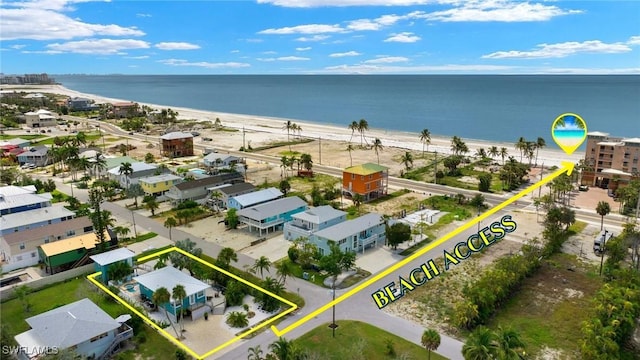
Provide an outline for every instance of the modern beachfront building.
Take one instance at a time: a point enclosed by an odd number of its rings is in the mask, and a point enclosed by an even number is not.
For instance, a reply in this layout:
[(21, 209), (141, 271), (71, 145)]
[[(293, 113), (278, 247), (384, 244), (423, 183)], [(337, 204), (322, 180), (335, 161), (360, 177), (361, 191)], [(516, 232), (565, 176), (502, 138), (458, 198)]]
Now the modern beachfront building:
[(344, 194), (352, 198), (357, 194), (361, 195), (364, 201), (368, 201), (386, 195), (388, 190), (388, 168), (374, 163), (366, 163), (360, 165), (352, 166), (343, 170), (343, 188), (342, 190)]
[(24, 114), (26, 126), (31, 128), (52, 127), (57, 125), (56, 116), (50, 111), (42, 109), (34, 112), (28, 112)]
[(352, 251), (364, 253), (365, 249), (385, 245), (386, 240), (385, 229), (385, 223), (382, 215), (374, 213), (370, 213), (354, 219), (342, 222), (314, 233), (309, 237), (309, 241), (313, 244), (317, 246), (319, 252), (323, 255), (329, 254), (331, 244), (337, 244), (342, 252)]
[(265, 189), (261, 190), (252, 192), (245, 194), (232, 197), (228, 200), (227, 207), (230, 208), (234, 208), (238, 210), (246, 208), (268, 202), (273, 200), (278, 199), (284, 196), (282, 192), (276, 188), (272, 187)]
[(65, 305), (35, 316), (27, 318), (26, 321), (31, 329), (14, 337), (19, 346), (18, 358), (22, 360), (41, 359), (55, 351), (71, 350), (81, 358), (92, 359), (105, 359), (110, 357), (122, 342), (133, 336), (133, 329), (125, 323), (132, 317), (127, 314), (114, 319), (89, 299), (85, 298), (70, 304)]
[(614, 191), (620, 186), (625, 186), (630, 180), (633, 175), (639, 173), (640, 145), (640, 138), (630, 138), (610, 137), (609, 134), (601, 132), (588, 132), (587, 137), (584, 162), (586, 166), (581, 175), (581, 184), (600, 187)]
[(111, 104), (111, 108), (110, 111), (111, 117), (120, 118), (131, 117), (138, 116), (139, 112), (139, 104), (134, 102), (117, 102)]
[(173, 186), (184, 181), (181, 177), (171, 174), (161, 174), (163, 175), (152, 176), (148, 177), (140, 178), (138, 182), (141, 186), (146, 196), (147, 195), (158, 196), (162, 195), (168, 191)]
[(292, 221), (285, 223), (283, 232), (286, 240), (292, 241), (299, 238), (308, 238), (314, 233), (342, 222), (346, 220), (347, 213), (343, 211), (335, 209), (331, 205), (326, 205), (308, 209), (309, 210), (291, 215)]
[(171, 158), (181, 157), (194, 155), (193, 142), (193, 136), (191, 133), (183, 132), (171, 132), (160, 136), (161, 146), (161, 152), (163, 156)]
[(257, 228), (261, 237), (264, 230), (267, 234), (269, 230), (276, 231), (281, 228), (286, 222), (291, 221), (293, 215), (304, 211), (308, 208), (307, 203), (297, 196), (278, 199), (258, 205), (242, 209), (237, 212), (240, 222), (245, 224), (249, 227), (249, 231), (252, 231)]

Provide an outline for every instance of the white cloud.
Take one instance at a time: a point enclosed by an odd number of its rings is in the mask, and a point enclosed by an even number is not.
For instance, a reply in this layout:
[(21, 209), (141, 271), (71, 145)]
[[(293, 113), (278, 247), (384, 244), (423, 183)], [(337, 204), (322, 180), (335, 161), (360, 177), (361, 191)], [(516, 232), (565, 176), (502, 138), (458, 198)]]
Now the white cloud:
[(337, 53), (333, 53), (328, 56), (336, 58), (341, 57), (358, 56), (362, 54), (361, 53), (354, 51), (347, 51), (349, 52)]
[(536, 69), (533, 73), (542, 74), (572, 74), (595, 75), (603, 75), (626, 74), (640, 74), (640, 67), (635, 68), (618, 68), (614, 69), (610, 68), (548, 68)]
[(166, 59), (162, 60), (159, 60), (160, 63), (171, 66), (197, 67), (212, 68), (239, 68), (250, 67), (250, 64), (246, 63), (232, 62), (214, 63), (208, 62), (191, 62), (186, 60), (180, 59)]
[(553, 5), (539, 3), (523, 2), (519, 2), (508, 0), (472, 0), (464, 2), (455, 3), (452, 9), (433, 12), (424, 16), (425, 19), (430, 20), (448, 22), (518, 22), (547, 21), (555, 17), (565, 15), (582, 13), (582, 10), (566, 10)]
[(256, 60), (265, 62), (282, 61), (307, 61), (311, 59), (306, 57), (290, 56), (284, 56), (286, 57), (270, 58), (257, 58)]
[(591, 40), (593, 41), (575, 42), (568, 42), (553, 44), (538, 44), (534, 50), (526, 51), (519, 51), (515, 50), (507, 51), (500, 51), (481, 56), (485, 59), (507, 59), (511, 58), (522, 59), (549, 58), (561, 58), (581, 53), (621, 53), (628, 52), (632, 50), (629, 46), (623, 43), (604, 43), (599, 40)]
[(22, 53), (27, 54), (59, 54), (63, 53), (63, 51), (53, 50), (36, 50), (32, 51), (24, 50), (26, 51), (22, 51)]
[(512, 73), (515, 68), (508, 66), (486, 65), (461, 65), (457, 64), (441, 65), (425, 65), (409, 66), (361, 64), (355, 65), (343, 65), (327, 67), (318, 72), (325, 73), (352, 74), (379, 74), (402, 73), (410, 73), (414, 74), (421, 73), (485, 73), (489, 72), (496, 73)]
[(368, 60), (363, 63), (368, 64), (382, 64), (389, 63), (406, 62), (410, 60), (406, 57), (402, 57), (396, 56), (394, 57), (381, 57), (374, 59)]
[(150, 57), (147, 55), (143, 55), (141, 56), (128, 56), (124, 58), (129, 59), (135, 59), (137, 60), (142, 59), (146, 59)]
[(432, 0), (258, 0), (258, 4), (270, 4), (285, 7), (296, 7), (300, 8), (311, 7), (325, 7), (334, 6), (338, 7), (357, 6), (404, 6), (425, 4), (435, 2)]
[(66, 52), (84, 54), (93, 54), (114, 55), (122, 50), (135, 49), (145, 49), (150, 47), (149, 43), (140, 40), (126, 39), (86, 39), (88, 40), (74, 41), (63, 43), (58, 43), (48, 44), (46, 47), (50, 50), (62, 52)]
[(200, 49), (200, 46), (198, 45), (185, 42), (160, 42), (155, 45), (155, 47), (161, 50), (189, 50)]
[(147, 13), (137, 13), (136, 16), (137, 17), (145, 18), (150, 17), (152, 17), (152, 15)]
[(294, 34), (316, 34), (333, 33), (337, 33), (344, 32), (344, 29), (338, 25), (318, 24), (309, 24), (305, 25), (300, 25), (291, 27), (275, 28), (266, 29), (257, 33), (262, 34), (277, 35)]
[(3, 2), (0, 9), (0, 40), (28, 39), (33, 40), (50, 40), (61, 39), (66, 40), (79, 37), (104, 36), (141, 36), (146, 34), (135, 27), (125, 27), (113, 24), (95, 24), (84, 22), (79, 19), (73, 19), (64, 13), (75, 10), (68, 5), (78, 1), (56, 0), (28, 0), (19, 2)]
[(263, 52), (262, 53), (262, 54), (269, 55), (277, 54), (277, 52), (275, 51), (265, 51)]
[(307, 37), (300, 37), (295, 39), (296, 41), (305, 42), (311, 42), (322, 41), (327, 39), (331, 36), (325, 35), (313, 35), (315, 36)]
[(250, 39), (245, 39), (246, 42), (253, 43), (259, 43), (263, 42), (263, 39), (253, 38), (248, 38)]
[(640, 45), (640, 36), (631, 36), (627, 42), (628, 45)]
[(421, 39), (419, 36), (415, 35), (411, 32), (403, 32), (398, 34), (394, 34), (388, 38), (383, 41), (386, 42), (392, 42), (411, 43), (416, 42), (420, 40)]
[(241, 51), (237, 49), (233, 49), (235, 50), (231, 50), (230, 53), (238, 53)]
[(17, 45), (13, 45), (9, 46), (9, 48), (17, 50), (19, 50), (27, 46), (23, 44), (15, 44)]
[(312, 49), (312, 47), (298, 47), (294, 50), (299, 51), (307, 51)]

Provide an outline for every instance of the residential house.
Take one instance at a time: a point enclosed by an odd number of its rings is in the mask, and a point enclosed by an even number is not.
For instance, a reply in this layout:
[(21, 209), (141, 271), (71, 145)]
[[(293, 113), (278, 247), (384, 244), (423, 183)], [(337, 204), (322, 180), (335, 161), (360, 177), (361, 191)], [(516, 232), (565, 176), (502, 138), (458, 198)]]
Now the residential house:
[(43, 145), (24, 149), (26, 150), (18, 155), (17, 156), (17, 160), (20, 165), (27, 164), (34, 164), (38, 167), (43, 167), (49, 165), (51, 162), (52, 158), (49, 153), (49, 148)]
[(139, 285), (141, 295), (145, 296), (149, 299), (153, 299), (153, 293), (160, 288), (166, 288), (171, 295), (173, 288), (177, 285), (183, 285), (187, 296), (176, 304), (173, 300), (160, 306), (165, 308), (169, 314), (175, 318), (178, 309), (187, 309), (191, 311), (192, 316), (192, 320), (196, 320), (204, 315), (204, 312), (208, 310), (206, 303), (206, 290), (211, 287), (207, 284), (171, 266), (167, 266), (160, 269), (141, 275), (134, 277), (134, 279)]
[[(110, 279), (109, 276), (109, 268), (119, 263), (126, 262), (133, 270), (133, 258), (136, 254), (134, 252), (126, 248), (118, 248), (116, 249), (99, 254), (90, 256), (90, 259), (94, 261), (94, 267), (96, 272), (101, 272), (100, 278), (104, 284), (108, 284)], [(126, 281), (131, 280), (131, 276), (129, 276)]]
[(381, 214), (370, 213), (354, 219), (342, 222), (314, 233), (309, 237), (309, 241), (317, 247), (321, 255), (325, 255), (330, 253), (330, 244), (337, 244), (342, 251), (352, 251), (364, 253), (364, 250), (370, 247), (384, 245), (386, 241), (385, 227), (385, 223)]
[(74, 97), (67, 100), (67, 106), (70, 111), (91, 111), (99, 107), (95, 105), (91, 99), (79, 97)]
[[(46, 272), (50, 274), (83, 265), (88, 262), (90, 255), (94, 254), (101, 242), (95, 232), (89, 233), (45, 244), (38, 246), (38, 251), (41, 261), (44, 263)], [(110, 231), (105, 231), (105, 242), (108, 242), (107, 246), (110, 246), (111, 238)]]
[(61, 222), (71, 220), (76, 214), (61, 205), (54, 205), (21, 212), (0, 216), (0, 235), (3, 236), (10, 233), (23, 231)]
[(141, 178), (138, 181), (144, 191), (145, 195), (150, 195), (157, 196), (162, 195), (168, 191), (173, 186), (184, 181), (181, 177), (171, 174), (163, 174), (161, 175), (152, 176)]
[(25, 118), (26, 126), (31, 128), (52, 127), (57, 125), (56, 116), (51, 112), (47, 110), (41, 109), (35, 112), (28, 112), (24, 114)]
[(375, 163), (366, 163), (359, 165), (350, 167), (343, 170), (343, 193), (351, 197), (357, 194), (361, 195), (364, 201), (368, 201), (386, 195), (388, 190), (388, 168)]
[(9, 139), (0, 141), (0, 148), (10, 147), (14, 147), (23, 148), (27, 147), (30, 145), (30, 141), (25, 139), (19, 138), (11, 138), (13, 139)]
[(245, 181), (244, 180), (242, 175), (236, 172), (232, 172), (230, 173), (224, 173), (196, 180), (187, 181), (174, 185), (165, 194), (172, 202), (177, 203), (189, 200), (198, 200), (207, 197), (211, 190), (216, 187), (225, 184), (233, 184)]
[(127, 314), (114, 319), (89, 299), (85, 298), (26, 319), (31, 329), (14, 337), (19, 346), (18, 359), (22, 360), (41, 359), (55, 350), (72, 350), (79, 356), (86, 359), (101, 359), (108, 358), (119, 346), (122, 342), (133, 337), (133, 329), (125, 323), (132, 317)]
[(134, 163), (139, 161), (135, 159), (127, 156), (115, 157), (110, 157), (102, 155), (105, 162), (105, 166), (100, 169), (96, 169), (92, 172), (95, 174), (94, 176), (102, 178), (103, 177), (107, 177), (108, 175), (107, 171), (116, 167), (118, 167), (124, 163)]
[(581, 184), (592, 186), (596, 186), (614, 191), (620, 186), (626, 186), (633, 176), (638, 174), (640, 170), (639, 162), (640, 160), (640, 138), (630, 138), (610, 137), (609, 134), (601, 132), (589, 132), (587, 135), (584, 161), (586, 168), (581, 170)]
[(111, 112), (112, 116), (116, 118), (121, 118), (137, 116), (139, 113), (139, 105), (134, 102), (118, 102), (112, 103)]
[(134, 184), (137, 184), (141, 178), (152, 176), (156, 175), (156, 171), (158, 171), (158, 166), (154, 164), (150, 164), (142, 162), (131, 162), (131, 167), (133, 172), (128, 175), (120, 172), (121, 165), (112, 168), (107, 171), (107, 175), (110, 180), (118, 181), (121, 187), (125, 188), (125, 189)]
[(161, 151), (162, 155), (168, 157), (172, 158), (188, 156), (194, 156), (193, 143), (193, 136), (191, 133), (183, 132), (172, 132), (163, 135), (160, 137), (161, 141)]
[(223, 209), (228, 207), (228, 202), (230, 198), (249, 193), (254, 192), (256, 188), (253, 184), (244, 182), (233, 184), (226, 184), (215, 187), (210, 189), (211, 195), (215, 192), (219, 192), (219, 197), (216, 199), (213, 198), (209, 199), (209, 204), (216, 206)]
[(52, 195), (49, 193), (45, 193), (37, 194), (35, 186), (29, 186), (23, 187), (10, 185), (8, 186), (0, 187), (0, 216), (52, 206)]
[(208, 168), (215, 173), (216, 172), (222, 169), (233, 169), (240, 172), (244, 172), (244, 166), (243, 159), (232, 155), (226, 154), (221, 154), (213, 152), (207, 154), (203, 159), (204, 166)]
[(278, 199), (284, 196), (282, 192), (278, 189), (274, 187), (269, 188), (241, 195), (236, 196), (229, 198), (227, 205), (228, 208), (234, 208), (238, 210), (246, 208), (268, 202), (273, 200)]
[(343, 211), (335, 209), (331, 205), (326, 205), (309, 209), (303, 212), (292, 215), (292, 221), (285, 223), (283, 232), (286, 240), (292, 241), (301, 237), (308, 238), (314, 233), (342, 222), (346, 220), (347, 213)]
[(275, 231), (281, 228), (285, 223), (292, 220), (292, 215), (304, 211), (308, 208), (307, 203), (297, 196), (278, 199), (258, 205), (242, 209), (237, 212), (240, 221), (248, 226), (250, 231), (254, 228), (258, 228), (261, 237), (263, 229), (268, 233), (270, 229)]
[(79, 217), (68, 220), (27, 230), (10, 233), (0, 236), (0, 259), (2, 262), (2, 272), (8, 272), (20, 268), (37, 265), (40, 260), (38, 253), (38, 246), (66, 239), (77, 235), (81, 235), (93, 232), (93, 225), (91, 221), (88, 217)]

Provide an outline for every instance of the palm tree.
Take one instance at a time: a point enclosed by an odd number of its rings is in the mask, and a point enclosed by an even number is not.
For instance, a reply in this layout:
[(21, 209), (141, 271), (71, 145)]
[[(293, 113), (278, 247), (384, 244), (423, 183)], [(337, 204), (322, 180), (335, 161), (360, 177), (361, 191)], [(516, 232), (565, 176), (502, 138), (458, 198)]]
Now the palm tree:
[(491, 146), (488, 151), (488, 154), (493, 158), (494, 158), (500, 154), (500, 152), (497, 147), (498, 146)]
[(290, 132), (295, 129), (295, 124), (293, 123), (289, 120), (287, 120), (284, 124), (282, 128), (282, 129), (287, 131), (287, 141), (291, 140), (290, 139)]
[(289, 341), (282, 337), (281, 337), (276, 341), (269, 345), (270, 350), (272, 351), (278, 360), (293, 360), (292, 355), (294, 351), (293, 346), (294, 346), (292, 341)]
[(242, 328), (247, 327), (249, 322), (248, 319), (247, 314), (239, 311), (231, 311), (231, 312), (227, 314), (227, 318), (226, 322), (229, 326), (238, 328)]
[[(184, 313), (182, 307), (183, 301), (187, 296), (184, 285), (177, 284), (172, 290), (172, 297), (174, 301), (174, 313), (176, 314), (176, 318), (181, 327), (182, 330), (184, 330), (184, 322), (181, 323), (182, 317)], [(177, 302), (180, 306), (180, 316), (178, 315)]]
[(129, 177), (133, 172), (132, 164), (128, 162), (123, 162), (120, 167), (118, 171), (120, 175), (125, 175), (126, 179), (127, 189), (129, 186)]
[(177, 221), (174, 217), (170, 217), (165, 220), (164, 225), (166, 227), (169, 229), (170, 240), (172, 240), (172, 228), (178, 225)]
[(604, 216), (605, 216), (609, 214), (611, 210), (609, 203), (605, 201), (599, 201), (596, 207), (596, 211), (601, 217), (601, 232), (603, 228), (603, 224)]
[(180, 335), (174, 325), (171, 319), (168, 315), (168, 312), (165, 304), (169, 303), (171, 296), (168, 290), (164, 287), (160, 287), (153, 293), (152, 298), (153, 303), (159, 308), (162, 307), (164, 311), (166, 317), (169, 321), (175, 332), (177, 337), (180, 338)]
[(281, 178), (284, 171), (284, 177), (287, 178), (288, 178), (288, 176), (287, 169), (291, 161), (287, 156), (282, 156), (280, 160), (281, 160), (280, 169), (281, 167)]
[(97, 153), (96, 152), (96, 156), (92, 159), (94, 175), (96, 178), (102, 170), (105, 170), (107, 165), (105, 159), (101, 154)]
[(261, 345), (258, 345), (254, 347), (250, 347), (248, 350), (249, 354), (248, 355), (247, 360), (266, 360), (262, 357), (263, 353), (263, 352), (260, 346)]
[(467, 342), (463, 345), (462, 352), (465, 360), (488, 360), (495, 359), (498, 354), (498, 346), (496, 336), (492, 331), (484, 326), (479, 326), (468, 337)]
[(154, 197), (150, 197), (144, 202), (145, 204), (145, 208), (151, 212), (152, 216), (155, 216), (155, 211), (159, 208), (159, 204), (158, 203)]
[(516, 149), (520, 151), (521, 155), (520, 163), (521, 162), (522, 162), (523, 153), (525, 149), (526, 140), (524, 137), (520, 137), (516, 143), (515, 146)]
[(313, 164), (312, 158), (310, 154), (304, 153), (305, 154), (301, 154), (299, 162), (307, 171), (311, 171)]
[(383, 150), (383, 148), (384, 148), (380, 139), (376, 137), (372, 145), (372, 146), (377, 156), (378, 164), (380, 163), (379, 158), (379, 152)]
[(422, 154), (424, 157), (425, 149), (425, 144), (428, 146), (431, 142), (431, 135), (429, 130), (425, 128), (420, 133), (420, 141), (422, 142), (423, 146), (423, 154)]
[(431, 351), (435, 351), (439, 347), (441, 342), (441, 338), (439, 334), (436, 330), (430, 329), (425, 329), (422, 335), (421, 344), (428, 350), (428, 360), (430, 357)]
[(502, 147), (500, 150), (499, 155), (501, 156), (503, 165), (505, 164), (505, 159), (508, 155), (508, 149), (506, 147)]
[(220, 266), (226, 269), (229, 265), (231, 261), (237, 262), (238, 260), (237, 254), (233, 248), (226, 247), (222, 249), (221, 250), (218, 255), (216, 261), (216, 265)]
[(364, 140), (366, 143), (366, 139), (364, 138), (364, 134), (368, 129), (369, 131), (369, 126), (367, 120), (361, 118), (358, 124), (358, 131), (360, 132), (361, 136), (361, 147), (363, 146), (362, 141)]
[(268, 273), (271, 263), (271, 261), (265, 256), (261, 256), (260, 258), (256, 259), (252, 268), (253, 272), (260, 272), (261, 278), (263, 278), (263, 273), (266, 269)]
[(400, 161), (403, 165), (404, 163), (405, 168), (407, 171), (410, 170), (413, 165), (413, 158), (411, 153), (407, 151), (401, 158)]
[(356, 130), (359, 132), (359, 123), (355, 120), (351, 122), (352, 123), (348, 125), (348, 130), (349, 128), (352, 132), (351, 137), (350, 136), (349, 142), (351, 142), (353, 136)]
[(280, 280), (282, 284), (285, 284), (286, 280), (286, 278), (293, 275), (293, 268), (291, 264), (288, 260), (284, 259), (286, 260), (280, 262), (276, 265), (277, 275), (280, 276)]
[(524, 349), (525, 345), (520, 338), (518, 333), (511, 329), (504, 329), (501, 327), (499, 327), (496, 333), (497, 342), (498, 346), (498, 358), (502, 360), (520, 360), (521, 358), (518, 350)]
[(539, 149), (544, 148), (546, 145), (545, 139), (541, 137), (538, 137), (535, 144), (536, 150), (535, 162), (537, 166), (538, 153)]
[(348, 151), (350, 159), (350, 166), (354, 166), (352, 164), (352, 152), (354, 149), (354, 147), (350, 144), (349, 143), (346, 149), (346, 151)]
[(475, 156), (483, 160), (487, 157), (486, 150), (483, 148), (477, 148), (476, 151)]

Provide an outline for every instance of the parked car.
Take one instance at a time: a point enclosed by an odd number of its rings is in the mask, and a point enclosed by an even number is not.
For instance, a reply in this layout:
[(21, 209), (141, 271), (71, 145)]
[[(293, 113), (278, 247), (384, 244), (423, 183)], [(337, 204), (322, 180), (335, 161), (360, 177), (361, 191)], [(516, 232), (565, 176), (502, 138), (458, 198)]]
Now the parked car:
[(590, 188), (586, 185), (580, 185), (578, 188), (579, 191), (588, 191), (589, 189)]
[(212, 141), (212, 138), (206, 137), (201, 140), (205, 141)]

